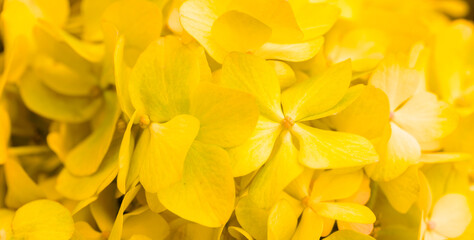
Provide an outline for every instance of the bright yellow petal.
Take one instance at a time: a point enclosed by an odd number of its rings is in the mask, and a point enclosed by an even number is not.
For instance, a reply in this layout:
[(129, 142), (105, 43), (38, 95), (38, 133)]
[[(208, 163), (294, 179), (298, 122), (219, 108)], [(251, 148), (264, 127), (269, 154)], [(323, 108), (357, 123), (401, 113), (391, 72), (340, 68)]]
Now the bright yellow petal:
[(269, 60), (266, 62), (273, 66), (273, 68), (274, 68), (280, 83), (280, 88), (283, 90), (289, 87), (295, 83), (297, 81), (294, 70), (291, 68), (292, 67), (283, 61)]
[(397, 108), (404, 102), (413, 95), (415, 91), (419, 86), (422, 79), (421, 73), (415, 70), (405, 67), (394, 59), (394, 57), (390, 57), (382, 63), (372, 75), (369, 81), (370, 84), (380, 89), (386, 93), (389, 99), (390, 105), (390, 109), (392, 112)]
[[(453, 131), (457, 124), (457, 114), (448, 105), (440, 101), (438, 101), (436, 95), (426, 92), (419, 92), (411, 98), (399, 109), (393, 114), (392, 121), (415, 137), (420, 143), (428, 143), (439, 139), (447, 135)], [(422, 150), (434, 150), (426, 148)]]
[(116, 127), (116, 123), (120, 115), (120, 111), (115, 93), (107, 90), (104, 94), (104, 105), (100, 113), (95, 120), (98, 121), (92, 133), (83, 141), (70, 152), (68, 154), (64, 162), (66, 168), (73, 174), (79, 176), (86, 176), (95, 173), (99, 167), (110, 146)]
[(374, 227), (374, 224), (366, 224), (354, 223), (350, 223), (342, 221), (337, 221), (337, 225), (339, 230), (351, 230), (365, 235), (369, 235), (373, 231)]
[(440, 198), (434, 206), (431, 215), (430, 221), (434, 222), (434, 227), (433, 231), (438, 233), (449, 238), (455, 238), (460, 236), (464, 232), (466, 228), (469, 224), (472, 218), (467, 198), (463, 195), (459, 194), (447, 194)]
[(350, 230), (341, 230), (337, 231), (326, 238), (328, 240), (344, 240), (348, 239), (353, 240), (376, 240), (373, 237)]
[(320, 216), (311, 209), (306, 207), (302, 215), (302, 216), (292, 240), (297, 240), (316, 239), (320, 238), (321, 235), (323, 230), (323, 220), (321, 216)]
[[(127, 213), (124, 217), (122, 239), (133, 239), (133, 237), (141, 236), (148, 237), (143, 239), (165, 239), (169, 234), (169, 228), (168, 224), (164, 218), (159, 214), (153, 212), (149, 210), (144, 210), (138, 209), (133, 212)], [(142, 238), (136, 238), (137, 240)]]
[(114, 73), (116, 90), (119, 104), (120, 104), (121, 108), (130, 119), (135, 110), (131, 101), (130, 97), (129, 88), (128, 89), (131, 71), (131, 67), (124, 62), (125, 40), (124, 36), (121, 36), (116, 42), (113, 59), (114, 69)]
[(47, 239), (68, 240), (74, 234), (74, 223), (71, 214), (68, 209), (56, 202), (49, 200), (37, 200), (24, 205), (18, 209), (12, 221), (12, 229), (14, 238), (23, 239)]
[(289, 1), (294, 12), (298, 25), (302, 31), (304, 35), (304, 39), (313, 39), (322, 35), (326, 33), (334, 24), (338, 18), (340, 13), (340, 9), (336, 6), (327, 2), (317, 2), (293, 0)]
[(184, 168), (183, 177), (181, 181), (169, 187), (158, 192), (158, 196), (162, 204), (170, 211), (185, 219), (187, 219), (208, 227), (219, 227), (225, 224), (228, 220), (234, 208), (235, 194), (235, 188), (229, 158), (227, 152), (220, 148), (214, 145), (205, 144), (195, 140), (188, 153), (185, 161)]
[(368, 164), (373, 163), (378, 161), (378, 156), (372, 144), (366, 139), (358, 135), (340, 132), (321, 130), (297, 123), (293, 127), (293, 131), (300, 143), (300, 161), (309, 168), (338, 168), (358, 166), (362, 166)]
[(237, 51), (238, 52), (253, 52), (265, 43), (270, 38), (272, 31), (268, 26), (256, 19), (244, 13), (236, 11), (229, 11), (217, 17), (219, 18), (214, 23), (211, 30), (211, 37), (221, 46), (229, 52)]
[(338, 131), (348, 132), (360, 135), (370, 140), (381, 136), (389, 121), (389, 104), (388, 99), (384, 92), (370, 85), (369, 84), (362, 92), (358, 99), (353, 102), (353, 103), (333, 117), (331, 119)]
[(151, 211), (158, 213), (160, 213), (166, 210), (166, 209), (159, 200), (157, 194), (146, 192), (145, 195), (147, 204)]
[(380, 153), (380, 161), (376, 164), (366, 167), (366, 173), (373, 179), (377, 181), (389, 181), (401, 175), (409, 166), (418, 162), (421, 155), (421, 150), (419, 144), (415, 138), (411, 135), (400, 128), (396, 124), (392, 123), (391, 124), (392, 133), (386, 149), (383, 153)]
[(229, 149), (229, 154), (231, 158), (231, 162), (234, 176), (241, 176), (249, 174), (251, 172), (256, 170), (267, 161), (274, 147), (276, 141), (281, 131), (281, 124), (267, 119), (261, 115), (252, 136), (248, 140), (241, 145), (234, 148)]
[(235, 214), (240, 225), (250, 234), (256, 239), (265, 239), (267, 235), (267, 231), (268, 217), (272, 208), (261, 208), (247, 195), (239, 199), (235, 209)]
[(313, 116), (318, 115), (330, 109), (342, 99), (346, 93), (351, 80), (351, 65), (350, 60), (348, 60), (333, 66), (323, 73), (321, 76), (301, 82), (284, 91), (282, 95), (282, 104), (285, 115), (296, 121), (314, 119)]
[(190, 113), (200, 120), (200, 128), (199, 133), (196, 139), (202, 142), (216, 145), (227, 148), (236, 146), (241, 144), (250, 137), (255, 128), (259, 114), (257, 105), (255, 99), (252, 95), (243, 92), (225, 88), (209, 83), (201, 83), (194, 91), (191, 98), (191, 102)]
[(241, 237), (243, 237), (247, 240), (253, 240), (252, 236), (243, 229), (239, 227), (230, 226), (229, 228), (228, 226), (228, 231), (231, 236), (235, 238), (240, 240), (244, 238)]
[(274, 69), (264, 60), (252, 55), (240, 53), (231, 53), (225, 60), (222, 67), (221, 81), (224, 86), (250, 93), (256, 97), (260, 112), (264, 116), (272, 120), (279, 122), (283, 117), (280, 104), (280, 90), (279, 81)]
[(119, 151), (118, 160), (119, 167), (117, 177), (117, 186), (118, 190), (124, 194), (127, 192), (129, 186), (127, 186), (127, 178), (130, 166), (131, 159), (135, 145), (135, 139), (132, 134), (131, 130), (137, 114), (136, 113), (132, 114), (123, 136)]
[(56, 188), (59, 193), (68, 198), (76, 200), (83, 200), (91, 197), (99, 193), (107, 186), (111, 183), (117, 174), (118, 168), (118, 143), (115, 143), (104, 158), (98, 170), (92, 175), (80, 177), (71, 173), (66, 169), (62, 170), (58, 177)]
[(189, 99), (191, 90), (199, 83), (200, 69), (198, 58), (196, 53), (189, 48), (185, 46), (175, 37), (169, 37), (161, 38), (157, 41), (153, 43), (142, 53), (133, 69), (129, 83), (129, 90), (130, 97), (134, 106), (139, 113), (148, 115), (153, 122), (163, 122), (169, 120), (177, 115), (189, 112)]
[(294, 232), (296, 228), (298, 219), (300, 212), (291, 205), (286, 199), (282, 198), (273, 207), (268, 217), (267, 232), (267, 239), (269, 240), (290, 239)]
[(136, 185), (131, 188), (124, 196), (119, 210), (112, 228), (110, 231), (109, 239), (121, 239), (122, 237), (123, 229), (124, 217), (124, 213), (125, 211), (134, 199), (138, 192), (141, 188), (140, 185)]
[(91, 227), (88, 222), (82, 221), (78, 221), (76, 222), (75, 223), (75, 231), (72, 239), (94, 240), (99, 240), (102, 238), (102, 234)]
[(420, 162), (427, 163), (439, 163), (454, 162), (470, 160), (474, 157), (470, 154), (464, 153), (444, 152), (438, 152), (436, 153), (423, 153), (420, 158)]
[(294, 62), (299, 62), (308, 60), (315, 56), (319, 52), (323, 45), (324, 40), (322, 37), (299, 43), (291, 43), (287, 44), (281, 43), (281, 44), (270, 42), (266, 43), (254, 53), (256, 55), (266, 59), (277, 59), (285, 61)]
[(406, 213), (416, 201), (419, 197), (420, 191), (420, 186), (418, 173), (419, 171), (417, 166), (412, 166), (406, 170), (403, 174), (396, 178), (392, 180), (385, 182), (377, 182), (382, 190), (387, 198), (387, 199), (394, 209), (401, 213)]
[(311, 194), (311, 199), (317, 199), (320, 201), (328, 201), (342, 199), (347, 198), (353, 195), (359, 189), (363, 179), (364, 174), (362, 170), (357, 170), (352, 172), (346, 173), (339, 173), (336, 171), (326, 171), (321, 173), (316, 179), (313, 183)]
[(374, 213), (367, 207), (359, 204), (351, 203), (338, 203), (320, 202), (318, 203), (310, 203), (311, 208), (318, 214), (325, 217), (333, 219), (340, 220), (348, 222), (369, 224), (370, 223), (374, 223), (376, 219)]
[(140, 170), (139, 177), (141, 183), (147, 192), (156, 193), (161, 189), (166, 188), (180, 180), (183, 176), (183, 171), (186, 155), (199, 131), (199, 121), (194, 117), (190, 115), (179, 115), (164, 124), (153, 123), (148, 127), (151, 135), (148, 145), (147, 152), (144, 157)]
[(11, 210), (2, 208), (1, 210), (0, 208), (0, 228), (2, 232), (2, 236), (7, 239), (11, 238), (12, 231), (11, 224), (15, 214), (15, 212)]
[(275, 148), (274, 152), (267, 162), (259, 171), (252, 182), (249, 188), (249, 197), (260, 207), (267, 207), (273, 205), (286, 186), (298, 176), (302, 172), (304, 168), (298, 161), (298, 149), (294, 146), (292, 137), (289, 132), (283, 132), (280, 141)]
[(7, 156), (7, 150), (9, 142), (10, 136), (11, 125), (10, 124), (10, 118), (8, 112), (2, 107), (4, 106), (0, 106), (0, 126), (4, 126), (1, 134), (0, 135), (0, 164), (4, 164), (6, 160)]
[(7, 193), (5, 197), (5, 202), (7, 206), (13, 208), (17, 208), (31, 201), (39, 199), (46, 197), (44, 192), (39, 187), (30, 177), (25, 171), (18, 161), (12, 158), (8, 158), (4, 165), (5, 169), (5, 175), (6, 185), (8, 188)]

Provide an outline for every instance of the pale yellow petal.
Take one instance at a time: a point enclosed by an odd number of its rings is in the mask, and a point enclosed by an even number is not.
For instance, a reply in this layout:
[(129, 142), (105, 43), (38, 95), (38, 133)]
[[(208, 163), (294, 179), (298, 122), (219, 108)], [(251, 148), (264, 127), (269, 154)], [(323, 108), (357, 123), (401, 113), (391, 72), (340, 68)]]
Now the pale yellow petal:
[(311, 207), (315, 212), (321, 216), (333, 219), (340, 220), (348, 222), (369, 224), (370, 223), (374, 223), (376, 219), (374, 213), (367, 207), (359, 204), (351, 203), (338, 203), (320, 202), (318, 203), (310, 203)]
[(385, 182), (377, 182), (382, 190), (387, 198), (387, 199), (394, 209), (401, 213), (406, 213), (411, 208), (412, 204), (416, 202), (419, 197), (420, 191), (420, 186), (418, 172), (419, 172), (418, 167), (412, 166), (406, 170), (403, 174), (396, 178), (392, 180)]
[(255, 54), (266, 59), (277, 59), (285, 61), (294, 62), (299, 62), (308, 60), (315, 56), (319, 52), (323, 45), (324, 39), (321, 37), (304, 42), (298, 43), (290, 43), (286, 44), (282, 43), (281, 44), (270, 42), (265, 43), (264, 45), (255, 52)]
[(326, 171), (321, 173), (316, 179), (313, 183), (311, 194), (311, 199), (317, 199), (320, 201), (326, 201), (337, 200), (347, 198), (356, 193), (362, 183), (364, 174), (362, 170), (357, 170), (352, 172), (346, 173), (339, 173), (336, 171)]
[(467, 198), (463, 195), (459, 194), (447, 194), (440, 198), (436, 203), (432, 211), (430, 221), (434, 222), (435, 226), (432, 230), (438, 233), (449, 238), (455, 238), (461, 235), (469, 224), (472, 218), (469, 205)]
[(8, 188), (7, 193), (5, 197), (5, 202), (8, 207), (14, 208), (18, 208), (27, 203), (34, 200), (40, 199), (46, 197), (44, 192), (39, 187), (30, 177), (25, 171), (18, 161), (13, 158), (8, 158), (4, 165), (5, 171), (5, 175), (6, 185)]

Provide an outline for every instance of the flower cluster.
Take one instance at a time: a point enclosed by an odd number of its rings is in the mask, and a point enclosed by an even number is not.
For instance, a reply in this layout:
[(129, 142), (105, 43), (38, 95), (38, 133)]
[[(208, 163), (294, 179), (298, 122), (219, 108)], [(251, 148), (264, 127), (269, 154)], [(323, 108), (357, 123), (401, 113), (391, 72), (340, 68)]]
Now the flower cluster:
[(474, 23), (464, 19), (468, 12), (468, 4), (461, 0), (3, 0), (0, 16), (2, 50), (0, 62), (0, 239), (73, 240), (127, 239), (272, 240), (415, 240), (474, 239), (474, 93)]

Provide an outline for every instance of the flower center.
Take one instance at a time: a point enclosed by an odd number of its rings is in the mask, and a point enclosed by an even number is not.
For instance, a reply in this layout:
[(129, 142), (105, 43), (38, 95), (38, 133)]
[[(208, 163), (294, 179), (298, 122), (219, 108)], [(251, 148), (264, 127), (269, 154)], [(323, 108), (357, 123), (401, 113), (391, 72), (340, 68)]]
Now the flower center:
[(436, 223), (433, 221), (429, 221), (425, 224), (427, 224), (427, 229), (430, 230), (434, 230), (436, 227)]
[(283, 119), (281, 123), (284, 128), (289, 129), (294, 125), (294, 120), (291, 118), (287, 116), (286, 115), (284, 119)]
[(394, 117), (394, 112), (390, 112), (389, 119), (389, 121), (392, 121)]
[(147, 125), (149, 125), (151, 121), (149, 117), (146, 115), (142, 115), (140, 118), (139, 124), (141, 128), (145, 128), (149, 126)]

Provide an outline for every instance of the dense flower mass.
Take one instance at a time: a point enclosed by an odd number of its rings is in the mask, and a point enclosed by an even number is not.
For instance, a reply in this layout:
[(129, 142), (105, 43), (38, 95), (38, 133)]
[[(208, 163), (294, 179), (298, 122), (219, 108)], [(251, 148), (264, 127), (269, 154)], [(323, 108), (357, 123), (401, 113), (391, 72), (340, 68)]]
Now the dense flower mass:
[(0, 58), (0, 240), (99, 240), (103, 239), (200, 240), (418, 240), (474, 240), (474, 92), (474, 23), (465, 19), (469, 11), (468, 4), (462, 0), (0, 0), (1, 51)]

